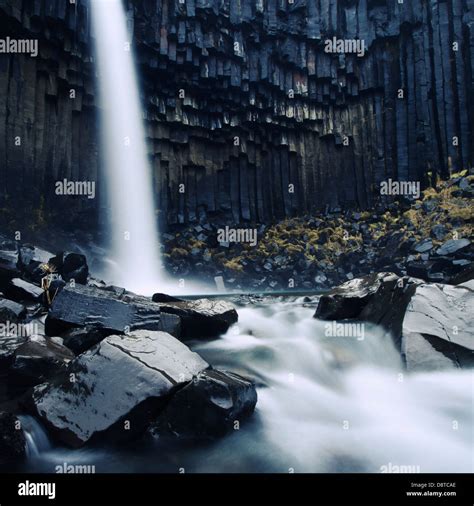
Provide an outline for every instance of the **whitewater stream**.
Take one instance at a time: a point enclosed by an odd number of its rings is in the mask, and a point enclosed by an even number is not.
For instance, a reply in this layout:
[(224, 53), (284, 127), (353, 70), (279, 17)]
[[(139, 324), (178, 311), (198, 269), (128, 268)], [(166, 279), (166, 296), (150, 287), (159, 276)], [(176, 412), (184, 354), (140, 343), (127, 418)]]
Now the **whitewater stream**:
[(253, 418), (224, 439), (211, 442), (184, 441), (175, 439), (157, 440), (153, 444), (148, 440), (113, 449), (91, 448), (73, 451), (53, 446), (38, 423), (28, 418), (29, 471), (55, 472), (56, 466), (64, 464), (95, 466), (95, 472), (391, 472), (401, 469), (412, 472), (473, 472), (473, 436), (472, 373), (468, 371), (404, 373), (399, 355), (389, 338), (378, 328), (365, 328), (364, 338), (327, 337), (325, 323), (313, 319), (314, 304), (304, 304), (302, 299), (288, 301), (267, 299), (259, 303), (238, 308), (239, 322), (220, 338), (211, 341), (191, 343), (192, 348), (216, 367), (226, 368), (253, 378), (258, 385), (258, 404)]

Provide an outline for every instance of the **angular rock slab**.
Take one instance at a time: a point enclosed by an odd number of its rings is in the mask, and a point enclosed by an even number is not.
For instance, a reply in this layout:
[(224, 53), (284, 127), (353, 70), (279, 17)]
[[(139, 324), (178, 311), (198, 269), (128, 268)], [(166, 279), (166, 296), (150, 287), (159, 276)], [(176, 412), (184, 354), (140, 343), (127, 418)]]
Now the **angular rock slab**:
[(201, 373), (191, 382), (177, 392), (160, 415), (156, 423), (151, 429), (151, 434), (167, 434), (171, 433), (178, 436), (205, 437), (214, 437), (221, 436), (233, 429), (235, 421), (241, 423), (253, 413), (257, 402), (257, 393), (253, 382), (235, 373), (210, 369)]
[[(137, 331), (128, 335), (113, 335), (106, 338), (100, 343), (75, 359), (70, 366), (67, 377), (61, 382), (54, 384), (43, 384), (35, 387), (32, 396), (34, 409), (40, 417), (57, 435), (65, 443), (75, 447), (83, 445), (93, 437), (109, 429), (122, 420), (129, 420), (132, 430), (141, 430), (147, 423), (145, 413), (139, 408), (147, 401), (147, 410), (161, 407), (164, 400), (180, 386), (186, 384), (196, 375), (207, 368), (208, 364), (198, 355), (172, 336), (163, 332)], [(127, 436), (122, 429), (120, 438)], [(70, 381), (72, 372), (74, 381)]]
[(187, 301), (177, 299), (173, 301), (159, 302), (158, 301), (163, 299), (163, 294), (155, 294), (152, 301), (157, 301), (160, 307), (162, 312), (179, 316), (181, 320), (181, 338), (188, 339), (207, 337), (214, 337), (226, 332), (230, 326), (238, 321), (238, 315), (233, 305), (228, 302), (218, 300), (202, 299)]
[(473, 352), (474, 348), (474, 281), (470, 281), (460, 285), (423, 284), (417, 287), (405, 314), (402, 329), (402, 352), (405, 356), (408, 370), (430, 370), (448, 367), (474, 366)]
[(165, 331), (178, 337), (180, 330), (180, 322), (177, 316), (161, 313), (159, 305), (143, 297), (129, 300), (123, 300), (113, 292), (88, 286), (78, 285), (74, 287), (67, 285), (56, 296), (50, 309), (46, 322), (46, 331), (48, 335), (57, 335), (74, 327), (84, 327), (99, 328), (109, 333), (123, 332), (143, 329)]

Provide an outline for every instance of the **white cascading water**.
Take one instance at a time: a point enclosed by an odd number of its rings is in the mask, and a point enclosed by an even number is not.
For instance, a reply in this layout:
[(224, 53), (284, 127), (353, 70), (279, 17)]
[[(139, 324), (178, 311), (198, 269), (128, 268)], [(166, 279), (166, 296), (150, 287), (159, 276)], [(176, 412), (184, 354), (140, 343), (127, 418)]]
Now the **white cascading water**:
[(102, 119), (103, 157), (106, 166), (108, 194), (111, 211), (112, 249), (117, 271), (109, 277), (131, 290), (144, 294), (155, 292), (162, 281), (160, 252), (153, 198), (151, 169), (147, 157), (144, 129), (139, 97), (138, 84), (131, 48), (131, 40), (127, 28), (127, 18), (121, 0), (91, 0), (93, 25), (96, 43), (97, 65), (100, 87), (100, 98), (103, 109)]
[(124, 455), (117, 451), (95, 449), (74, 451), (59, 447), (44, 453), (31, 464), (31, 471), (50, 472), (58, 462), (72, 462), (96, 465), (97, 472), (176, 472), (180, 466), (191, 472), (295, 472), (393, 472), (401, 468), (408, 472), (473, 472), (473, 449), (472, 370), (403, 373), (400, 357), (390, 338), (378, 327), (366, 328), (364, 339), (325, 336), (325, 322), (313, 319), (314, 307), (303, 307), (300, 302), (272, 302), (259, 307), (252, 306), (238, 309), (240, 322), (219, 339), (199, 343), (192, 348), (215, 366), (255, 378), (258, 386), (258, 402), (255, 414), (241, 429), (211, 444), (200, 444), (178, 440), (137, 443)]

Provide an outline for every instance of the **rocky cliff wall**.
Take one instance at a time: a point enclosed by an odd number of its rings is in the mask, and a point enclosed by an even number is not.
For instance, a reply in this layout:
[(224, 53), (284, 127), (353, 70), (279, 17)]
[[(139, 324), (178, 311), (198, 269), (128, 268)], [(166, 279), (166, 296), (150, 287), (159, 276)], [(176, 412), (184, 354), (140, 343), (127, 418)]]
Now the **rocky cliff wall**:
[[(236, 223), (245, 220), (265, 221), (317, 209), (345, 207), (370, 207), (379, 196), (379, 183), (387, 178), (426, 181), (428, 173), (446, 175), (448, 170), (471, 166), (474, 159), (474, 90), (472, 69), (474, 57), (474, 1), (374, 0), (126, 0), (142, 86), (142, 98), (161, 220), (170, 224), (193, 221), (216, 211)], [(39, 56), (0, 55), (0, 208), (34, 209), (39, 220), (51, 211), (95, 224), (99, 220), (102, 198), (59, 198), (54, 193), (54, 182), (66, 178), (73, 180), (98, 180), (98, 196), (104, 193), (99, 160), (98, 110), (88, 1), (78, 0), (73, 4), (59, 0), (0, 0), (0, 37), (38, 37)], [(326, 40), (334, 38), (354, 41), (359, 53), (325, 53)]]

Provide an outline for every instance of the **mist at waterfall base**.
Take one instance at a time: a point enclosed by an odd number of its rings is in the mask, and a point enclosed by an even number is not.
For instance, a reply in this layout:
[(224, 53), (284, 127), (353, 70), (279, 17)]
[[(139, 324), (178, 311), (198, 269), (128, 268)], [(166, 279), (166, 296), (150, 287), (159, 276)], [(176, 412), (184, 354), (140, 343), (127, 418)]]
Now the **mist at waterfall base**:
[(364, 339), (325, 336), (325, 322), (313, 319), (314, 308), (305, 307), (301, 299), (293, 303), (271, 301), (260, 305), (239, 308), (239, 322), (220, 338), (212, 341), (191, 343), (191, 347), (216, 367), (225, 368), (253, 377), (258, 385), (258, 403), (254, 416), (238, 430), (217, 441), (202, 441), (165, 438), (135, 442), (120, 448), (88, 448), (77, 450), (55, 447), (32, 455), (28, 462), (28, 471), (53, 472), (56, 465), (66, 462), (70, 464), (95, 465), (96, 472), (176, 472), (183, 467), (189, 472), (299, 472), (381, 472), (384, 466), (411, 466), (420, 472), (472, 472), (472, 371), (423, 372), (399, 375), (403, 370), (399, 356), (390, 338), (377, 327), (366, 328)]

